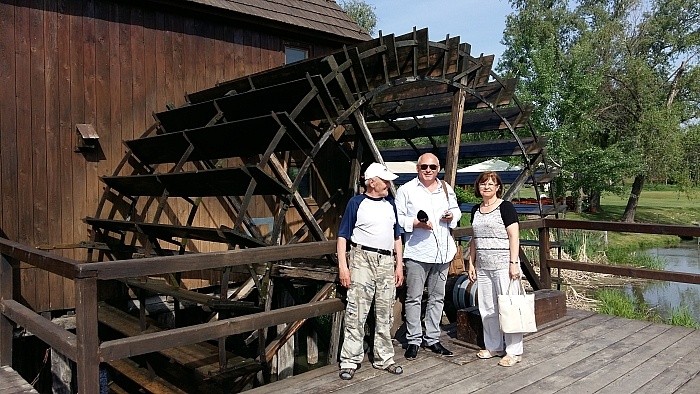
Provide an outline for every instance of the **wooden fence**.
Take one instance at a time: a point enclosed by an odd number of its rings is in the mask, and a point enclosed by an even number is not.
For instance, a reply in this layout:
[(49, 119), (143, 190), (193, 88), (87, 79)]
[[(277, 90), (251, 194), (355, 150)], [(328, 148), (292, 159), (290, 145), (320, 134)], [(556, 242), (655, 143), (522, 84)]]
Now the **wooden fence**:
[[(102, 342), (98, 338), (98, 311), (97, 288), (98, 280), (118, 279), (205, 269), (212, 269), (266, 262), (331, 254), (335, 252), (335, 241), (329, 241), (210, 253), (90, 263), (82, 263), (28, 247), (5, 239), (0, 240), (0, 366), (12, 365), (12, 336), (15, 325), (22, 326), (60, 353), (76, 362), (79, 393), (98, 393), (99, 364), (174, 347), (220, 338), (284, 323), (288, 323), (341, 311), (344, 307), (340, 299), (335, 298), (207, 323)], [(700, 284), (700, 274), (673, 272), (554, 259), (550, 257), (550, 229), (574, 229), (659, 234), (700, 237), (700, 228), (696, 226), (684, 226), (649, 224), (631, 224), (612, 222), (590, 222), (555, 219), (541, 219), (521, 222), (521, 229), (539, 229), (540, 268), (539, 285), (544, 288), (551, 288), (550, 269), (559, 268), (624, 275), (632, 277)], [(20, 261), (75, 281), (76, 317), (76, 334), (59, 327), (13, 299), (13, 285), (17, 280)], [(471, 228), (460, 228), (455, 231), (456, 236), (469, 235)]]

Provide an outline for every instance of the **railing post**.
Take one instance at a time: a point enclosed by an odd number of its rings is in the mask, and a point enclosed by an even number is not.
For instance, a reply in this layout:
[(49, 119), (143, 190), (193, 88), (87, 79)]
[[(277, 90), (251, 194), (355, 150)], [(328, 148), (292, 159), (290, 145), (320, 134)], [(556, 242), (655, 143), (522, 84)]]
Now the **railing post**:
[(78, 390), (79, 394), (95, 394), (99, 393), (99, 345), (97, 311), (97, 279), (93, 277), (89, 278), (75, 278), (76, 304), (76, 328), (77, 350), (77, 368)]
[[(12, 366), (13, 322), (2, 314), (0, 314), (0, 366)], [(8, 259), (5, 255), (0, 255), (0, 299), (5, 300), (11, 300), (13, 296), (13, 272), (12, 267)]]
[(551, 274), (547, 262), (550, 256), (550, 241), (549, 228), (545, 226), (538, 229), (539, 235), (539, 253), (540, 275), (540, 279), (541, 285), (543, 289), (551, 289)]

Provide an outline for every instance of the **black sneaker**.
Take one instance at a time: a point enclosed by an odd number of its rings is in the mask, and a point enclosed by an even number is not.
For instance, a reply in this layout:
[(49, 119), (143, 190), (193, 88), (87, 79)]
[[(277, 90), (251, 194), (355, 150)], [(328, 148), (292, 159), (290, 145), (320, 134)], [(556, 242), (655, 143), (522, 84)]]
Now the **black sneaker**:
[(440, 342), (437, 342), (433, 344), (426, 347), (432, 351), (433, 352), (439, 354), (443, 356), (450, 357), (454, 355), (453, 352), (445, 348)]
[(409, 360), (413, 360), (416, 359), (419, 348), (419, 346), (414, 344), (409, 344), (407, 347), (404, 357)]

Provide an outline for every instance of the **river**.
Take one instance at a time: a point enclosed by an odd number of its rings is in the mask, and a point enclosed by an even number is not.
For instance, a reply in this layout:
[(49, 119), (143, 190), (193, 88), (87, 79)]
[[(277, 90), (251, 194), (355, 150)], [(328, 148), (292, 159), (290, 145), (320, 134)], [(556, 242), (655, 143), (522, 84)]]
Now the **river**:
[[(696, 322), (700, 323), (700, 285), (661, 281), (650, 281), (646, 282), (637, 282), (625, 286), (626, 291), (637, 298), (643, 297), (647, 304), (656, 308), (663, 318), (669, 318), (672, 309), (677, 309), (682, 306), (687, 307)], [(696, 273), (700, 273), (700, 246), (697, 241), (683, 241), (679, 247), (669, 248), (655, 248), (647, 251), (650, 255), (655, 256), (665, 261), (665, 270), (670, 271)]]

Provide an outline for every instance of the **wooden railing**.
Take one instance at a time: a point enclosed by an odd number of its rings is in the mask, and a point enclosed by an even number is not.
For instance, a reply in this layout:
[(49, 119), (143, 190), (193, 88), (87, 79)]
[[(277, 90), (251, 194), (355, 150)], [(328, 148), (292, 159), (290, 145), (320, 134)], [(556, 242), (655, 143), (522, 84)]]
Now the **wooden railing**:
[[(80, 393), (99, 393), (99, 362), (107, 362), (184, 345), (197, 343), (286, 323), (334, 313), (345, 309), (342, 301), (336, 298), (312, 302), (306, 304), (164, 331), (107, 341), (100, 343), (98, 336), (98, 318), (97, 281), (207, 269), (214, 269), (256, 263), (330, 254), (335, 252), (335, 241), (331, 241), (228, 251), (216, 253), (173, 256), (92, 263), (81, 263), (0, 238), (0, 366), (12, 365), (12, 347), (13, 329), (15, 325), (24, 327), (50, 346), (76, 363), (78, 389)], [(19, 261), (75, 281), (76, 317), (76, 330), (75, 334), (56, 325), (13, 299), (13, 282), (18, 279)]]
[[(581, 271), (611, 274), (636, 278), (670, 281), (694, 284), (700, 284), (700, 274), (667, 271), (597, 263), (592, 263), (558, 259), (552, 258), (550, 254), (551, 246), (551, 230), (561, 229), (574, 230), (606, 231), (684, 236), (689, 237), (700, 237), (700, 228), (696, 226), (669, 225), (594, 221), (585, 221), (543, 218), (545, 219), (528, 220), (520, 223), (520, 229), (538, 229), (539, 260), (540, 274), (538, 280), (538, 287), (545, 288), (552, 288), (551, 269), (558, 268)], [(471, 228), (459, 228), (454, 231), (456, 236), (465, 236), (473, 234)]]
[[(100, 343), (97, 333), (97, 281), (209, 269), (331, 254), (335, 252), (335, 241), (328, 241), (211, 253), (89, 263), (82, 263), (61, 257), (0, 238), (0, 366), (11, 365), (13, 328), (17, 324), (32, 332), (44, 342), (76, 363), (78, 387), (80, 393), (98, 393), (100, 363), (218, 338), (341, 311), (344, 306), (338, 298), (312, 302), (306, 304), (164, 331), (107, 341)], [(559, 268), (624, 275), (632, 277), (700, 284), (700, 274), (673, 272), (554, 259), (550, 255), (550, 229), (596, 230), (700, 237), (700, 227), (650, 224), (632, 224), (613, 222), (594, 222), (553, 219), (539, 219), (521, 222), (520, 229), (538, 229), (540, 275), (538, 279), (542, 288), (551, 288), (551, 268)], [(64, 330), (13, 299), (13, 283), (17, 278), (20, 261), (75, 281), (76, 317), (76, 334)], [(471, 234), (471, 228), (457, 228), (454, 233), (457, 237)]]

